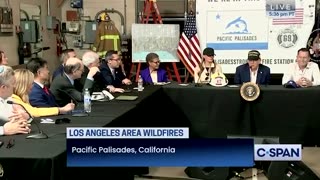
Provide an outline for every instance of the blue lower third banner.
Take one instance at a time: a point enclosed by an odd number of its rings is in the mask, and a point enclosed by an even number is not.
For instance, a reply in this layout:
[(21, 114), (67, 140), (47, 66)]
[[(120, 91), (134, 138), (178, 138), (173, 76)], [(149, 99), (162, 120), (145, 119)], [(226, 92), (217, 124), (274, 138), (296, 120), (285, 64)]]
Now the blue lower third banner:
[(254, 164), (254, 146), (253, 139), (67, 139), (67, 167), (124, 167), (147, 166), (203, 166), (226, 167), (252, 167)]

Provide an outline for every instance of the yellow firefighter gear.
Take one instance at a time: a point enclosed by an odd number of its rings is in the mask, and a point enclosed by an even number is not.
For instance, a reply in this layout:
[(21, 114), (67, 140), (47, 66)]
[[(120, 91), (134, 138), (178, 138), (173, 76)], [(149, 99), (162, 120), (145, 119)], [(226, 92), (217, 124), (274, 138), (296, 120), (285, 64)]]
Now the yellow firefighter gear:
[(120, 51), (121, 50), (120, 45), (121, 45), (120, 40), (120, 34), (118, 30), (115, 26), (113, 22), (111, 20), (109, 21), (103, 21), (99, 22), (98, 27), (96, 33), (95, 43), (94, 44), (92, 50), (98, 53), (100, 57), (104, 58), (105, 55), (107, 51), (112, 50)]

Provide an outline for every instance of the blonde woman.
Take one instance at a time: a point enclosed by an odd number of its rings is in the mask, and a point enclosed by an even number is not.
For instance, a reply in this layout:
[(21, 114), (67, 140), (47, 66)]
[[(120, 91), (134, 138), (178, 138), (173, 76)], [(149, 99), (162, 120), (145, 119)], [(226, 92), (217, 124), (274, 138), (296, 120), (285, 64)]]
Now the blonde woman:
[(214, 55), (215, 57), (214, 50), (215, 49), (209, 48), (205, 48), (203, 52), (203, 60), (194, 70), (194, 77), (195, 83), (210, 83), (210, 81), (211, 75), (217, 72), (222, 72), (221, 66), (214, 61)]
[(64, 114), (74, 109), (74, 104), (70, 103), (65, 106), (60, 108), (61, 107), (40, 108), (32, 107), (29, 102), (29, 98), (28, 94), (30, 93), (34, 79), (34, 76), (32, 72), (26, 69), (18, 69), (14, 71), (15, 73), (16, 83), (14, 88), (12, 97), (14, 102), (23, 106), (31, 115), (35, 117), (48, 116), (56, 115), (60, 114)]

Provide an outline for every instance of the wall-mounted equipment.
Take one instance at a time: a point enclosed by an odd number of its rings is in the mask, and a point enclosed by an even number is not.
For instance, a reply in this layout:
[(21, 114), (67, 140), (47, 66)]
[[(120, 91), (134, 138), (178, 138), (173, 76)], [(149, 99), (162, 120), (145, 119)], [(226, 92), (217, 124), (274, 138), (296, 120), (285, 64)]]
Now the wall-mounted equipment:
[(75, 35), (74, 38), (73, 43), (74, 47), (79, 47), (79, 48), (83, 47), (83, 43), (82, 36), (80, 35)]
[(56, 17), (52, 16), (47, 16), (46, 19), (46, 26), (48, 30), (52, 30), (56, 28), (56, 26), (57, 22)]
[(12, 13), (12, 9), (7, 7), (0, 7), (0, 29), (1, 35), (12, 35), (13, 31), (13, 24)]
[(38, 25), (36, 20), (31, 20), (27, 21), (21, 21), (20, 24), (21, 28), (23, 32), (23, 42), (28, 43), (38, 43)]
[(79, 8), (79, 9), (83, 8), (83, 0), (71, 0), (70, 5), (71, 8)]
[(69, 21), (67, 22), (66, 23), (67, 31), (70, 33), (76, 33), (80, 32), (80, 23), (76, 21), (71, 21), (71, 22)]
[(86, 44), (94, 44), (96, 35), (97, 26), (97, 22), (95, 21), (86, 21), (85, 26), (85, 38), (84, 40)]

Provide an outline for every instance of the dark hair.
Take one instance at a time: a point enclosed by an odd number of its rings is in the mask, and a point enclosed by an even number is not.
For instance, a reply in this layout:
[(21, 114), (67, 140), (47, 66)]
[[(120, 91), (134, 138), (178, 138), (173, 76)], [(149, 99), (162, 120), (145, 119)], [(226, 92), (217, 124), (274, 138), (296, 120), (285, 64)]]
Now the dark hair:
[[(205, 59), (203, 57), (202, 60), (199, 64), (200, 71), (198, 75), (199, 75), (200, 78), (202, 72), (203, 72), (205, 68), (203, 64), (204, 64)], [(214, 68), (211, 68), (211, 73), (215, 73), (216, 68), (217, 64), (215, 61), (216, 60), (213, 60)]]
[(69, 57), (68, 53), (76, 51), (73, 49), (65, 49), (63, 50), (62, 51), (60, 56), (60, 60), (62, 64), (66, 58), (67, 60)]
[(70, 52), (74, 52), (76, 50), (72, 49), (65, 49), (61, 51), (61, 54), (65, 54)]
[(4, 52), (0, 50), (0, 63), (1, 65), (3, 60), (2, 59), (2, 54), (4, 54)]
[(307, 52), (310, 57), (310, 52), (308, 48), (300, 48), (297, 53), (298, 54), (301, 52)]
[(39, 69), (44, 67), (44, 66), (48, 64), (47, 61), (41, 58), (33, 58), (30, 60), (29, 61), (26, 66), (26, 70), (27, 69), (33, 73), (35, 77), (36, 75), (37, 77), (37, 73)]
[(112, 50), (111, 50), (107, 52), (105, 56), (105, 61), (110, 60), (112, 57), (112, 55), (117, 54), (118, 54), (118, 51)]
[(146, 62), (152, 62), (153, 59), (158, 58), (159, 58), (158, 54), (154, 53), (151, 53), (147, 54), (146, 58)]

